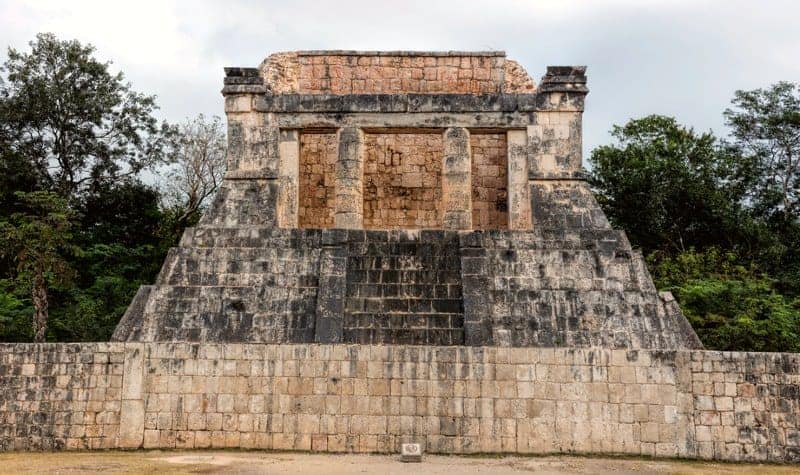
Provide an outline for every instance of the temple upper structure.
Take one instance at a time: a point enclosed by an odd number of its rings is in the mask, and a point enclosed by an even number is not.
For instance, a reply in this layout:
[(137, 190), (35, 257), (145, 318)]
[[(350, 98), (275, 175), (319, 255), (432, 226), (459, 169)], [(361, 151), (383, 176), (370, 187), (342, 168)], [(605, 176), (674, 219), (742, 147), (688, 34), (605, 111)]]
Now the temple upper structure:
[(520, 65), (499, 52), (301, 51), (272, 54), (258, 68), (227, 68), (223, 91), (228, 124), (228, 169), (221, 189), (197, 226), (186, 231), (178, 247), (171, 250), (155, 285), (142, 287), (115, 332), (114, 339), (129, 341), (251, 342), (546, 346), (681, 349), (702, 347), (670, 293), (657, 293), (640, 253), (632, 248), (623, 232), (612, 229), (585, 182), (582, 170), (581, 120), (587, 90), (585, 67), (549, 67), (537, 84)]

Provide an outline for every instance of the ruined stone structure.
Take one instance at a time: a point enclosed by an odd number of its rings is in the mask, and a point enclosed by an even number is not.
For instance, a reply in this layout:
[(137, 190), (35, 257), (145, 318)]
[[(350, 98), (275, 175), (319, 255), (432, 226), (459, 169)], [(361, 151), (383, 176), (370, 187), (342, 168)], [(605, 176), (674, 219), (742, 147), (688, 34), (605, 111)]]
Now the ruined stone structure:
[(800, 355), (704, 351), (670, 294), (657, 294), (641, 258), (621, 232), (611, 229), (581, 176), (581, 114), (587, 90), (583, 67), (550, 67), (537, 86), (523, 69), (500, 53), (336, 52), (272, 54), (259, 68), (228, 68), (224, 91), (229, 127), (229, 170), (213, 206), (170, 253), (155, 284), (141, 288), (109, 343), (51, 344), (0, 344), (0, 450), (139, 448), (236, 448), (397, 453), (401, 443), (416, 442), (428, 453), (601, 453), (749, 461), (800, 462)]
[(800, 462), (799, 386), (800, 358), (797, 354), (732, 353), (695, 350), (689, 351), (379, 345), (197, 344), (161, 343), (0, 344), (0, 450), (106, 449), (117, 448), (231, 448), (398, 453), (401, 442), (420, 442), (425, 452), (451, 454), (498, 453), (540, 454), (557, 453), (619, 454), (747, 461)]
[(229, 127), (229, 165), (220, 193), (197, 227), (187, 230), (178, 248), (171, 251), (154, 286), (143, 287), (115, 333), (115, 340), (132, 341), (312, 343), (365, 343), (690, 349), (701, 345), (670, 295), (656, 292), (639, 252), (632, 250), (623, 232), (611, 228), (583, 180), (581, 169), (581, 116), (587, 91), (584, 67), (549, 67), (537, 87), (523, 68), (500, 52), (401, 52), (309, 51), (271, 55), (259, 68), (227, 68), (223, 92)]

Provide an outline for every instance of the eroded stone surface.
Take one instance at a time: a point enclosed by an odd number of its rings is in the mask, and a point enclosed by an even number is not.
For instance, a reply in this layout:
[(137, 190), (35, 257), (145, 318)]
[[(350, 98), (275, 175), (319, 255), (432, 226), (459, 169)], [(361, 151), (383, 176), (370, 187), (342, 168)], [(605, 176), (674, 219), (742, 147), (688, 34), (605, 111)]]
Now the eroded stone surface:
[[(678, 351), (378, 345), (273, 345), (136, 343), (144, 358), (128, 358), (131, 343), (86, 343), (82, 344), (0, 344), (0, 450), (116, 448), (190, 449), (239, 448), (333, 452), (398, 453), (401, 443), (420, 443), (425, 453), (463, 454), (486, 453), (600, 453), (744, 461), (799, 462), (798, 430), (800, 357), (794, 354)], [(142, 375), (142, 390), (136, 399), (122, 387), (131, 373)]]
[(298, 214), (299, 226), (317, 228), (333, 228), (335, 209), (335, 168), (338, 155), (338, 141), (335, 133), (327, 132), (325, 133), (306, 133), (300, 134), (300, 179), (299, 194), (300, 200)]
[(581, 117), (587, 88), (584, 67), (549, 67), (537, 89), (523, 68), (500, 52), (407, 52), (305, 51), (272, 55), (258, 68), (227, 68), (224, 93), (230, 133), (229, 166), (221, 191), (196, 228), (187, 230), (178, 248), (171, 250), (156, 284), (138, 295), (113, 338), (126, 341), (414, 343), (448, 345), (553, 346), (680, 349), (701, 345), (670, 295), (657, 293), (641, 259), (622, 233), (612, 230), (583, 179), (581, 164)]
[(363, 228), (368, 229), (410, 229), (437, 228), (441, 227), (441, 192), (442, 158), (443, 143), (441, 134), (395, 133), (371, 133), (365, 135), (364, 196), (364, 213)]
[(507, 144), (506, 133), (490, 133), (486, 134), (470, 134), (471, 161), (472, 223), (473, 229), (508, 229), (508, 175)]

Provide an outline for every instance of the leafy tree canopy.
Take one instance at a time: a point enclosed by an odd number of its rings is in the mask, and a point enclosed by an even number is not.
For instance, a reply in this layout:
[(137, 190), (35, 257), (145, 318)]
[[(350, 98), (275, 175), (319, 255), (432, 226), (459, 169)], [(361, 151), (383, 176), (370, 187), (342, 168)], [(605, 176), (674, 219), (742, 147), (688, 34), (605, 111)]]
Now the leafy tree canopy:
[(741, 192), (738, 188), (724, 186), (734, 167), (734, 157), (718, 146), (716, 138), (710, 133), (699, 134), (678, 124), (674, 118), (654, 115), (632, 121), (623, 126), (616, 126), (611, 130), (616, 143), (599, 147), (592, 152), (590, 182), (597, 194), (598, 200), (612, 222), (627, 231), (632, 241), (649, 252), (655, 251), (676, 252), (695, 246), (722, 245), (728, 248), (734, 247), (743, 234), (739, 228), (741, 213), (737, 205)]
[(30, 44), (31, 50), (25, 53), (9, 47), (7, 60), (1, 70), (5, 77), (0, 83), (0, 123), (4, 124), (0, 133), (0, 150), (4, 157), (26, 157), (28, 166), (19, 168), (40, 181), (40, 186), (68, 198), (122, 177), (136, 175), (139, 171), (162, 161), (172, 130), (166, 123), (159, 124), (153, 113), (157, 108), (154, 97), (134, 92), (121, 73), (111, 74), (108, 63), (99, 61), (93, 56), (94, 48), (75, 41), (61, 41), (51, 34), (40, 34)]

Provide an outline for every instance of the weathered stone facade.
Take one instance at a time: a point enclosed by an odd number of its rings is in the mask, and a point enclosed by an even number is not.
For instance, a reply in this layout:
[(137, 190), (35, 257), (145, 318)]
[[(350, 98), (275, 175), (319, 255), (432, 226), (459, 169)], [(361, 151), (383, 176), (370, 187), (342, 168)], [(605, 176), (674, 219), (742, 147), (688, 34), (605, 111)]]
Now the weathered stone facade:
[(299, 184), (298, 223), (300, 227), (328, 228), (333, 227), (333, 222), (335, 207), (335, 170), (338, 143), (335, 132), (324, 132), (320, 133), (300, 133), (299, 158)]
[(508, 229), (508, 178), (507, 145), (506, 133), (492, 133), (476, 134), (472, 133), (470, 137), (472, 186), (472, 228), (477, 229)]
[(229, 165), (221, 191), (196, 228), (187, 230), (179, 247), (171, 251), (154, 286), (142, 289), (115, 333), (117, 341), (158, 341), (298, 343), (402, 343), (448, 345), (548, 346), (685, 349), (701, 345), (670, 295), (656, 292), (641, 257), (621, 232), (611, 229), (581, 175), (581, 116), (587, 91), (584, 67), (550, 67), (537, 87), (523, 69), (500, 52), (396, 52), (310, 51), (271, 55), (259, 68), (228, 68), (223, 91), (229, 127)]
[(0, 450), (115, 448), (246, 448), (340, 452), (398, 452), (400, 442), (420, 442), (426, 452), (452, 454), (489, 453), (600, 453), (747, 461), (800, 462), (799, 392), (800, 356), (793, 354), (543, 348), (454, 347), (386, 345), (269, 345), (150, 343), (95, 343), (91, 344), (0, 344)]
[(800, 462), (800, 355), (705, 351), (670, 293), (657, 293), (640, 253), (632, 249), (624, 233), (611, 228), (584, 181), (581, 170), (581, 115), (586, 92), (584, 67), (550, 67), (537, 87), (522, 67), (501, 53), (321, 52), (276, 53), (256, 68), (228, 68), (224, 90), (229, 129), (229, 167), (219, 194), (196, 228), (187, 230), (178, 247), (171, 249), (155, 285), (142, 287), (117, 328), (112, 343), (58, 344), (0, 344), (0, 450), (135, 448), (247, 448), (341, 452), (397, 452), (401, 443), (417, 442), (430, 453), (601, 453), (748, 461)]
[(432, 229), (441, 228), (442, 222), (441, 210), (442, 192), (442, 159), (443, 141), (441, 133), (365, 133), (364, 148), (365, 157), (363, 181), (364, 206), (363, 227), (367, 229)]

